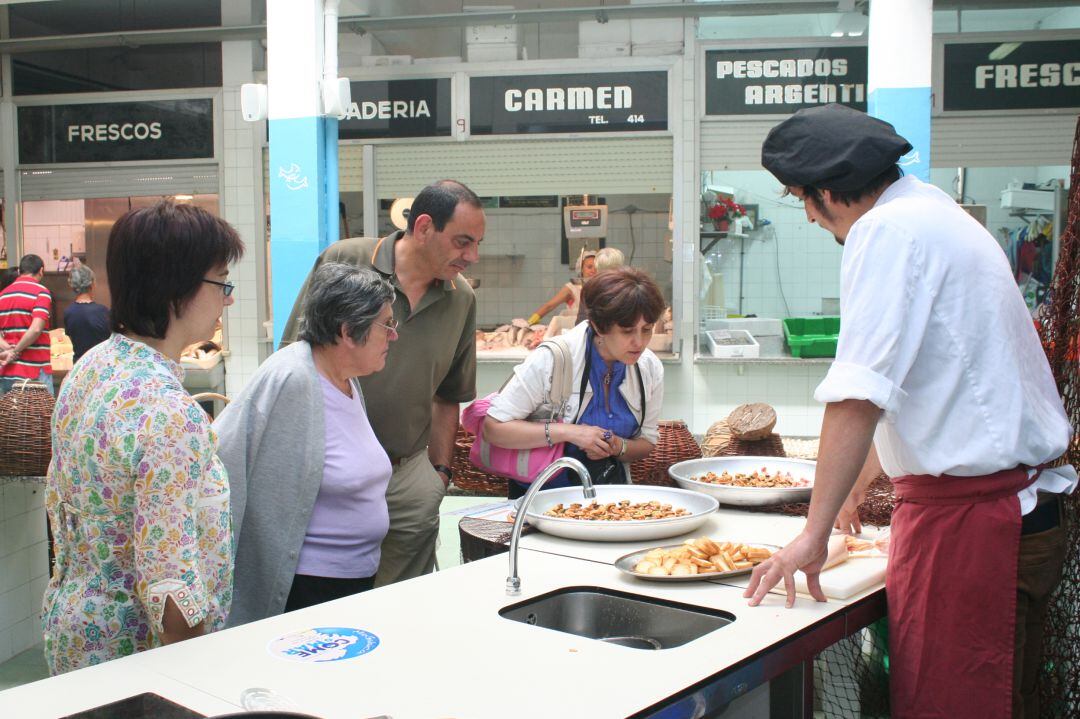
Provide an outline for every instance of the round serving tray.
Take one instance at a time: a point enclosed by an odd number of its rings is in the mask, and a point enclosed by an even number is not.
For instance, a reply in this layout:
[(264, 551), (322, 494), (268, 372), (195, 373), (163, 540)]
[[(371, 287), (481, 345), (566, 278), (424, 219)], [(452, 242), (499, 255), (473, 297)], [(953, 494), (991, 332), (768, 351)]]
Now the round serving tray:
[[(669, 469), (669, 475), (682, 488), (703, 493), (715, 498), (720, 504), (738, 506), (768, 506), (809, 501), (815, 477), (816, 462), (810, 460), (760, 456), (736, 456), (732, 457), (717, 457), (689, 460), (673, 464)], [(769, 473), (788, 472), (795, 478), (808, 480), (811, 484), (805, 487), (779, 488), (738, 487), (699, 481), (693, 478), (709, 472), (749, 473), (763, 468)]]
[(629, 485), (600, 485), (596, 487), (596, 502), (603, 504), (625, 500), (636, 504), (655, 500), (689, 512), (687, 516), (650, 520), (610, 521), (581, 520), (544, 516), (545, 512), (559, 504), (581, 503), (586, 504), (592, 501), (584, 499), (582, 487), (570, 487), (539, 491), (525, 514), (529, 524), (545, 533), (575, 540), (620, 542), (658, 539), (681, 535), (692, 531), (705, 522), (709, 515), (717, 509), (717, 500), (700, 493), (677, 488), (627, 484)]
[[(714, 579), (721, 579), (750, 573), (753, 568), (738, 569), (725, 572), (700, 573), (695, 575), (681, 576), (670, 576), (642, 574), (633, 571), (633, 567), (644, 558), (646, 554), (656, 549), (674, 549), (684, 545), (679, 544), (651, 548), (630, 553), (617, 559), (614, 566), (622, 572), (631, 576), (649, 581), (672, 582), (687, 582)], [(760, 543), (740, 542), (749, 546), (765, 548), (774, 553), (781, 548), (775, 545)]]

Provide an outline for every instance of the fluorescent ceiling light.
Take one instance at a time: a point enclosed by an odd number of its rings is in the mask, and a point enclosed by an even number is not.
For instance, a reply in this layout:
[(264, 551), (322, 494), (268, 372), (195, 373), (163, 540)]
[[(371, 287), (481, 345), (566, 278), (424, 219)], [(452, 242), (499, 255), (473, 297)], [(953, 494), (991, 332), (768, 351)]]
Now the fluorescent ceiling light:
[(989, 60), (1002, 60), (1018, 48), (1023, 43), (1017, 42), (1007, 42), (999, 45), (989, 53)]
[(831, 34), (832, 37), (842, 37), (846, 35), (850, 37), (862, 36), (866, 31), (868, 27), (868, 18), (863, 14), (859, 12), (849, 11), (842, 14), (835, 28)]

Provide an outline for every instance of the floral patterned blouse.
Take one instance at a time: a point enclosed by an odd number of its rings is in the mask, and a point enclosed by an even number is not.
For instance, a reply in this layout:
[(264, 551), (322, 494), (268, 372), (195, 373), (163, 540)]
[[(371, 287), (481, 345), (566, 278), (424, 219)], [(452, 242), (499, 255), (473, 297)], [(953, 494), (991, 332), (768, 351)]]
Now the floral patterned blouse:
[(87, 352), (68, 376), (57, 399), (52, 428), (52, 460), (47, 477), (46, 504), (54, 537), (56, 564), (44, 599), (43, 620), (46, 658), (53, 675), (159, 646), (165, 600), (171, 597), (191, 627), (204, 620), (207, 632), (222, 628), (231, 602), (233, 575), (231, 522), (227, 476), (217, 456), (217, 439), (203, 410), (182, 387), (182, 367), (146, 345), (118, 334)]

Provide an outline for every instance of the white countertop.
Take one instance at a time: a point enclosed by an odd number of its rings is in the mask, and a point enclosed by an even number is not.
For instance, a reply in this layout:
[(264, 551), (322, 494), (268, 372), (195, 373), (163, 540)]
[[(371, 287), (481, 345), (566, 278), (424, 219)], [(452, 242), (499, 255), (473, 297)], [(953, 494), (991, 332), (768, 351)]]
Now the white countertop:
[[(0, 716), (12, 715), (5, 709), (19, 707), (18, 716), (54, 716), (78, 709), (149, 689), (200, 711), (218, 710), (209, 701), (237, 705), (242, 691), (253, 686), (270, 688), (296, 702), (298, 709), (328, 719), (359, 719), (386, 714), (395, 719), (541, 717), (559, 716), (619, 717), (645, 709), (842, 611), (847, 603), (799, 601), (793, 609), (784, 609), (782, 597), (770, 596), (757, 608), (748, 608), (739, 588), (713, 582), (673, 583), (645, 582), (622, 574), (607, 564), (638, 545), (582, 543), (531, 534), (519, 558), (523, 595), (509, 598), (504, 589), (509, 560), (503, 554), (399, 584), (115, 661), (104, 665), (0, 693)], [(505, 619), (497, 614), (502, 608), (557, 589), (572, 586), (602, 587), (728, 611), (736, 617), (733, 623), (679, 647), (651, 652), (613, 645)], [(368, 654), (340, 661), (308, 664), (272, 656), (267, 645), (281, 635), (313, 627), (351, 627), (377, 634), (381, 644)], [(802, 521), (784, 517), (725, 512), (710, 519), (709, 535), (777, 542), (781, 530), (793, 535)], [(112, 692), (81, 694), (66, 688), (83, 686), (123, 688)], [(745, 535), (739, 527), (744, 516), (764, 534)], [(23, 706), (49, 708), (36, 714), (21, 714)], [(582, 680), (572, 692), (565, 689), (570, 680)], [(527, 677), (539, 678), (530, 690)], [(580, 559), (559, 553), (573, 551)]]

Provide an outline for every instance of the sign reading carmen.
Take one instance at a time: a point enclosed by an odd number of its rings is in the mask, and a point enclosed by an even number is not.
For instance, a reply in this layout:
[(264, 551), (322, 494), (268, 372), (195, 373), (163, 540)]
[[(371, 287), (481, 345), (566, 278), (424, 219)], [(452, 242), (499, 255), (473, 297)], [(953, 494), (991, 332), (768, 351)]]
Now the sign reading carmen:
[(209, 99), (33, 106), (24, 106), (17, 109), (20, 163), (26, 164), (212, 158), (214, 154), (213, 127), (213, 102)]
[(821, 104), (840, 103), (861, 110), (866, 111), (867, 53), (866, 47), (824, 47), (768, 50), (719, 50), (706, 52), (705, 102), (707, 115), (784, 114)]
[(640, 72), (474, 77), (470, 78), (471, 133), (475, 135), (585, 132), (644, 131), (667, 130), (667, 71), (644, 71)]
[(1080, 42), (1066, 40), (1011, 43), (966, 43), (946, 44), (944, 50), (944, 110), (1050, 109), (1080, 107)]

